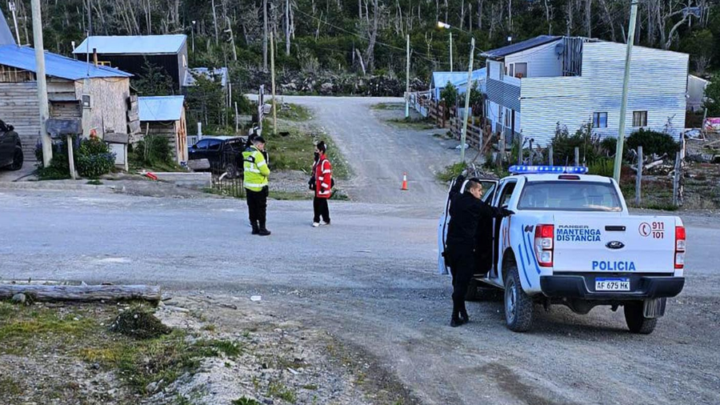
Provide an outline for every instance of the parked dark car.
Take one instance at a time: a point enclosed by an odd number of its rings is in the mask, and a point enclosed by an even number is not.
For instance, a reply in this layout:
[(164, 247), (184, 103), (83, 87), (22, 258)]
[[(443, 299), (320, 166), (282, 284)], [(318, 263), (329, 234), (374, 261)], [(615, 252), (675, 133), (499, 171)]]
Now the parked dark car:
[(194, 160), (207, 159), (210, 164), (210, 170), (214, 173), (227, 173), (228, 177), (233, 178), (239, 176), (242, 160), (242, 153), (245, 148), (246, 138), (241, 137), (218, 136), (214, 137), (207, 136), (189, 148), (189, 160)]
[(23, 165), (24, 157), (19, 136), (14, 130), (13, 126), (6, 124), (0, 119), (0, 168), (7, 168), (11, 170), (20, 170)]

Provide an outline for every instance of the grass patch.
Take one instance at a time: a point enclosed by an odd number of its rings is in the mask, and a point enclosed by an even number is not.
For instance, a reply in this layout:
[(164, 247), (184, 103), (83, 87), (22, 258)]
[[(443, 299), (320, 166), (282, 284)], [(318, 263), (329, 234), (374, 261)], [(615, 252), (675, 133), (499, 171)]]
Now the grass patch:
[(276, 382), (271, 382), (268, 387), (268, 396), (275, 397), (273, 398), (278, 398), (291, 403), (295, 403), (297, 399), (295, 393), (287, 388), (282, 383)]
[(309, 109), (301, 105), (289, 103), (285, 103), (284, 105), (280, 106), (277, 116), (280, 119), (284, 119), (292, 121), (306, 121), (311, 119), (311, 113)]
[[(295, 170), (310, 174), (312, 169), (315, 144), (320, 141), (324, 141), (328, 148), (328, 157), (333, 167), (333, 177), (341, 179), (348, 179), (350, 171), (342, 155), (330, 137), (326, 135), (321, 135), (312, 131), (280, 123), (277, 134), (272, 134), (272, 120), (265, 120), (263, 135), (267, 142), (271, 170)], [(287, 132), (287, 136), (282, 136), (279, 132)]]
[(103, 185), (102, 181), (101, 181), (97, 179), (94, 179), (89, 181), (85, 184), (92, 185), (97, 185), (95, 186)]
[(464, 162), (459, 162), (445, 167), (443, 171), (437, 173), (436, 176), (437, 179), (442, 182), (449, 182), (451, 181), (461, 174), (464, 169), (465, 171), (466, 165)]
[(398, 127), (409, 129), (420, 130), (427, 130), (435, 128), (435, 125), (430, 121), (424, 118), (419, 119), (407, 118), (393, 118), (386, 121)]
[[(153, 393), (147, 391), (148, 384), (162, 381), (154, 391), (161, 390), (184, 374), (196, 372), (204, 358), (217, 357), (237, 358), (244, 351), (243, 346), (238, 342), (223, 340), (195, 340), (184, 331), (168, 329), (163, 331), (169, 333), (138, 340), (136, 331), (146, 326), (147, 318), (140, 321), (134, 317), (138, 313), (151, 314), (150, 309), (141, 305), (122, 312), (116, 306), (101, 306), (83, 305), (54, 308), (39, 306), (15, 306), (0, 301), (0, 354), (10, 354), (33, 358), (52, 353), (61, 353), (65, 357), (99, 365), (101, 369), (115, 372), (126, 388), (140, 399)], [(133, 333), (129, 336), (111, 331), (119, 322), (113, 322), (125, 313), (130, 314), (130, 318), (143, 324), (123, 323)], [(18, 385), (4, 375), (0, 380), (0, 392), (13, 392)], [(42, 390), (32, 394), (41, 397), (52, 395), (53, 387), (47, 387), (47, 391)]]
[(308, 385), (303, 385), (302, 388), (308, 390), (313, 390), (313, 391), (318, 389), (318, 386), (313, 384), (306, 384)]
[(0, 393), (3, 393), (4, 395), (15, 396), (22, 394), (23, 390), (20, 384), (8, 376), (0, 376)]
[(404, 104), (402, 103), (379, 103), (371, 106), (370, 108), (374, 110), (400, 110), (404, 109)]

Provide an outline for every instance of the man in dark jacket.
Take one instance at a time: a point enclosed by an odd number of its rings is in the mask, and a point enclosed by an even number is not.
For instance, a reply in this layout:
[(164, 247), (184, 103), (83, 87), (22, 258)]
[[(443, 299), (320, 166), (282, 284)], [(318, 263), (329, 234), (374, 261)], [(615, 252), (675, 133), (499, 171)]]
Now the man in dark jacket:
[[(469, 318), (465, 306), (465, 298), (469, 284), (476, 270), (478, 227), (481, 222), (494, 218), (501, 218), (512, 214), (512, 211), (502, 208), (494, 208), (482, 201), (483, 188), (481, 183), (472, 179), (465, 184), (464, 192), (457, 191), (451, 198), (450, 215), (451, 217), (448, 230), (445, 257), (449, 264), (453, 278), (453, 311), (450, 326), (456, 327), (468, 322)], [(491, 246), (484, 244), (484, 248), (490, 250)]]

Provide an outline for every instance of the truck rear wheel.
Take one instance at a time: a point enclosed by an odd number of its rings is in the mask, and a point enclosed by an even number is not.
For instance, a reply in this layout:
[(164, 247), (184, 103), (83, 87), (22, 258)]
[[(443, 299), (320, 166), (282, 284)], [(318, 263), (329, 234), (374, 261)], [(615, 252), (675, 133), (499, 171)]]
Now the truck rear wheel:
[(653, 332), (657, 323), (657, 318), (646, 318), (644, 315), (644, 307), (642, 301), (634, 301), (624, 305), (624, 312), (627, 325), (629, 329), (632, 333), (643, 334), (649, 334)]
[(523, 291), (516, 263), (512, 262), (506, 266), (506, 271), (504, 301), (506, 324), (509, 329), (516, 332), (525, 332), (531, 329), (533, 313), (533, 300)]

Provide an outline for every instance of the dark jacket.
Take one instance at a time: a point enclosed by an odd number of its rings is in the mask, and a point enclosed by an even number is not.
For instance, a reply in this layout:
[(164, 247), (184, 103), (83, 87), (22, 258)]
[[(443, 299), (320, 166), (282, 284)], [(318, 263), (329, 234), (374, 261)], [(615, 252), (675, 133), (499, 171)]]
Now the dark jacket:
[[(474, 249), (478, 244), (478, 239), (489, 240), (493, 235), (485, 235), (487, 227), (480, 225), (495, 218), (499, 218), (503, 217), (503, 210), (495, 208), (476, 198), (468, 192), (461, 194), (455, 194), (451, 199), (450, 214), (451, 218), (449, 224), (447, 239), (447, 243), (448, 249), (457, 248), (463, 248)], [(485, 231), (478, 235), (479, 226), (481, 231)]]

